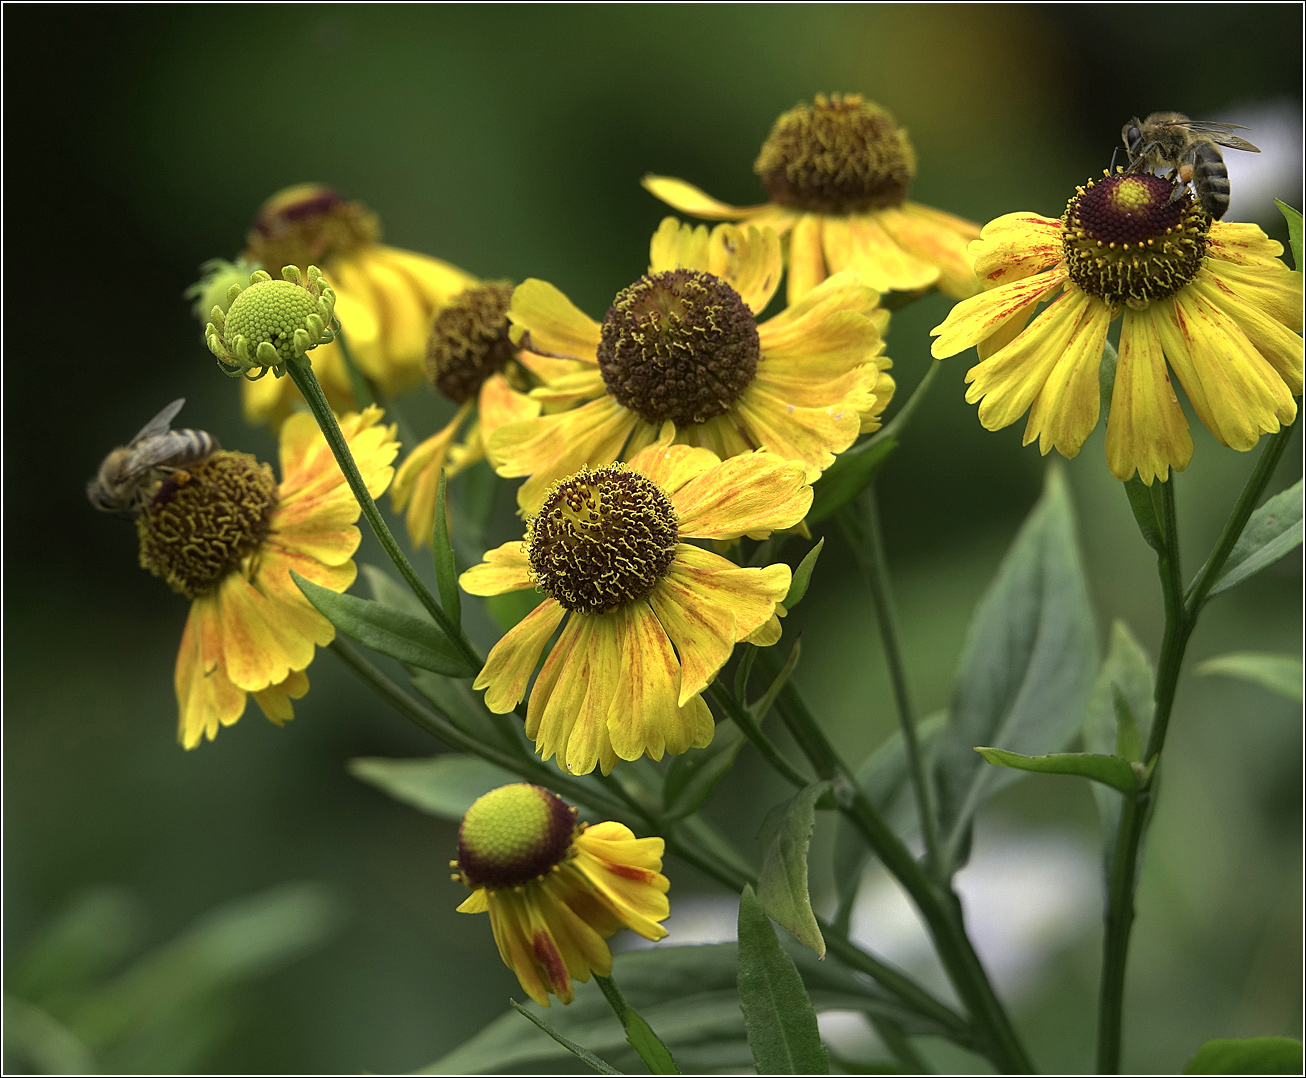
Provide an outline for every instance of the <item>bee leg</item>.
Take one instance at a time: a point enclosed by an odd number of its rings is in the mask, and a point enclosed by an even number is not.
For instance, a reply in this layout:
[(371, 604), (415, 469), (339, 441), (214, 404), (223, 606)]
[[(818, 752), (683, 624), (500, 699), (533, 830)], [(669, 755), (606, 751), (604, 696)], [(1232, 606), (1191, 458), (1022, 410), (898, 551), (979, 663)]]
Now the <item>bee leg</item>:
[(1179, 167), (1173, 175), (1178, 183), (1167, 202), (1172, 203), (1179, 201), (1187, 194), (1187, 190), (1193, 176), (1195, 155), (1193, 150), (1189, 149), (1179, 164)]

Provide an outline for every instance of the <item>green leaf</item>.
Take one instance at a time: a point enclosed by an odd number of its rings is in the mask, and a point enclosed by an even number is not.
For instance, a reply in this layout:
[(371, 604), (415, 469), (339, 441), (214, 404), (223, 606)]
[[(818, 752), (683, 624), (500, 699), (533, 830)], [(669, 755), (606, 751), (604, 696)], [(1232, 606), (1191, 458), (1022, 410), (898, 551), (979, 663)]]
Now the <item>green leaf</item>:
[(76, 1035), (46, 1011), (12, 996), (5, 996), (3, 1006), (4, 1058), (9, 1067), (23, 1067), (18, 1073), (55, 1074), (98, 1074), (100, 1070), (92, 1054)]
[(809, 525), (820, 522), (854, 500), (873, 479), (897, 444), (895, 437), (887, 435), (871, 438), (840, 455), (813, 486), (814, 498), (806, 519)]
[(787, 610), (792, 610), (805, 596), (811, 576), (824, 545), (824, 536), (818, 542), (804, 557), (794, 571), (790, 587), (783, 602)]
[(748, 710), (759, 725), (764, 721), (773, 706), (776, 699), (795, 668), (801, 655), (801, 637), (794, 641), (789, 655), (784, 665), (764, 694), (759, 700), (748, 706)]
[(619, 1075), (623, 1073), (601, 1059), (593, 1053), (558, 1032), (542, 1019), (515, 1001), (510, 999), (510, 1005), (520, 1014), (531, 1022), (569, 1052), (584, 1062), (598, 1073), (609, 1075)]
[(974, 815), (990, 796), (1017, 776), (1012, 770), (989, 768), (973, 750), (974, 745), (989, 745), (1028, 755), (1060, 751), (1080, 727), (1097, 669), (1097, 653), (1092, 613), (1075, 534), (1073, 511), (1062, 469), (1050, 467), (1044, 493), (1021, 529), (971, 621), (947, 728), (940, 735), (936, 761), (944, 869), (952, 872), (965, 863)]
[(1286, 221), (1288, 226), (1291, 248), (1294, 260), (1294, 269), (1300, 272), (1303, 268), (1303, 232), (1302, 213), (1276, 198), (1275, 201)]
[(1112, 690), (1114, 708), (1118, 726), (1115, 751), (1114, 755), (1129, 762), (1140, 762), (1143, 748), (1137, 724), (1128, 701), (1118, 687), (1113, 685)]
[(749, 885), (745, 885), (741, 897), (738, 926), (739, 953), (738, 970), (738, 992), (750, 1049), (758, 1074), (829, 1074), (828, 1058), (820, 1039), (814, 1008), (795, 965), (780, 947), (771, 924)]
[(446, 473), (442, 467), (439, 477), (434, 514), (433, 541), (433, 558), (441, 606), (456, 625), (461, 625), (461, 601), (455, 557), (448, 530), (448, 518), (446, 505), (447, 483)]
[(705, 804), (718, 783), (730, 769), (746, 740), (743, 734), (733, 722), (723, 722), (718, 725), (712, 742), (704, 749), (692, 750), (674, 758), (668, 770), (663, 787), (664, 818), (671, 822), (691, 815)]
[(421, 602), (402, 584), (384, 570), (374, 565), (360, 563), (359, 568), (368, 585), (374, 600), (386, 607), (422, 619), (429, 617)]
[(669, 1051), (649, 1026), (630, 1005), (612, 978), (594, 973), (595, 980), (625, 1031), (627, 1041), (634, 1049), (652, 1074), (681, 1074)]
[(778, 808), (765, 851), (757, 889), (757, 899), (768, 916), (787, 930), (801, 943), (823, 958), (827, 949), (810, 903), (807, 860), (817, 801), (831, 789), (831, 782), (825, 781), (809, 785)]
[(1004, 750), (980, 746), (974, 750), (992, 765), (1031, 772), (1068, 775), (1088, 778), (1115, 788), (1126, 794), (1134, 794), (1137, 789), (1137, 780), (1133, 769), (1129, 762), (1116, 756), (1085, 753), (1059, 753), (1036, 756), (1027, 756)]
[(1301, 1074), (1303, 1069), (1303, 1045), (1301, 1041), (1284, 1037), (1262, 1037), (1245, 1039), (1216, 1039), (1206, 1042), (1184, 1069), (1184, 1074)]
[(351, 759), (347, 766), (351, 776), (375, 786), (396, 800), (443, 819), (459, 822), (475, 800), (492, 789), (520, 781), (519, 777), (492, 764), (474, 757), (457, 754), (445, 754), (429, 758), (411, 759), (393, 759), (369, 757)]
[[(876, 751), (859, 766), (856, 775), (857, 786), (881, 815), (890, 816), (892, 808), (908, 785), (908, 761), (901, 729), (895, 729)], [(841, 813), (836, 821), (833, 867), (840, 908), (835, 921), (846, 928), (863, 870), (870, 853), (860, 835)], [(935, 712), (918, 723), (916, 732), (919, 745), (925, 759), (929, 760), (935, 741), (947, 722), (947, 712)]]
[(1224, 654), (1205, 661), (1197, 666), (1194, 672), (1199, 675), (1221, 674), (1250, 681), (1278, 694), (1303, 703), (1303, 664), (1300, 656), (1250, 652)]
[(1235, 586), (1288, 553), (1303, 541), (1303, 480), (1298, 480), (1293, 486), (1271, 498), (1253, 513), (1208, 594), (1208, 598)]
[[(1132, 737), (1122, 722), (1121, 704), (1126, 705), (1140, 746), (1145, 742), (1150, 732), (1154, 705), (1154, 674), (1150, 660), (1125, 623), (1118, 620), (1113, 625), (1108, 652), (1099, 672), (1087, 705), (1083, 730), (1085, 748), (1091, 753), (1111, 754)], [(1092, 789), (1098, 807), (1101, 824), (1104, 860), (1107, 879), (1111, 877), (1122, 802), (1120, 795), (1112, 789), (1094, 782)], [(1148, 800), (1149, 817), (1156, 801), (1154, 797)], [(1140, 861), (1145, 843), (1139, 842)]]
[(1125, 482), (1124, 487), (1129, 504), (1144, 541), (1156, 552), (1163, 553), (1165, 545), (1161, 511), (1154, 497), (1154, 484), (1150, 486), (1143, 483), (1135, 476)]
[(1102, 425), (1104, 429), (1108, 422), (1118, 361), (1118, 354), (1114, 345), (1108, 339), (1104, 344), (1099, 370), (1100, 413)]
[(305, 579), (292, 570), (292, 577), (306, 597), (340, 632), (379, 652), (409, 665), (454, 677), (471, 677), (477, 672), (467, 665), (453, 645), (433, 621), (419, 618), (376, 602), (345, 594), (339, 594)]
[[(646, 1019), (686, 1073), (739, 1071), (752, 1066), (737, 986), (738, 946), (734, 943), (678, 947), (665, 945), (615, 955), (613, 976), (628, 1001)], [(948, 1032), (930, 1019), (908, 1010), (900, 1000), (834, 962), (820, 960), (785, 935), (781, 944), (793, 958), (816, 1010), (854, 1011), (891, 1020), (909, 1035), (949, 1036)], [(570, 1056), (564, 1049), (509, 1011), (426, 1069), (425, 1073), (499, 1073), (566, 1064)], [(578, 985), (573, 1004), (544, 1011), (528, 1003), (533, 1012), (545, 1015), (556, 1030), (630, 1072), (641, 1066), (597, 985)]]

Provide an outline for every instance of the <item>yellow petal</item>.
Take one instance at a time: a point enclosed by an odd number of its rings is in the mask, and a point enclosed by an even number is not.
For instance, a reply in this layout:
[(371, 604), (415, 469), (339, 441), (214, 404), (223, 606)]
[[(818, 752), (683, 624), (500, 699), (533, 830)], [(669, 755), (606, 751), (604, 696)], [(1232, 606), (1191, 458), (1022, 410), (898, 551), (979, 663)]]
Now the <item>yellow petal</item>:
[(545, 281), (531, 278), (525, 281), (514, 290), (509, 316), (514, 325), (530, 335), (529, 349), (535, 352), (559, 357), (595, 359), (600, 336), (600, 326), (578, 309), (559, 289)]
[(247, 691), (257, 691), (281, 681), (294, 669), (304, 669), (312, 660), (314, 648), (313, 642), (277, 616), (278, 610), (238, 572), (232, 572), (220, 583), (217, 593), (224, 663), (228, 676), (234, 685)]
[(811, 214), (803, 214), (794, 225), (790, 238), (789, 266), (787, 284), (787, 303), (791, 307), (827, 277), (825, 261), (822, 246), (822, 217)]
[(1033, 213), (1020, 212), (1000, 216), (983, 227), (980, 241), (973, 245), (974, 271), (983, 288), (990, 290), (1033, 275), (1059, 263), (1063, 257), (1062, 226), (1059, 220), (1046, 218)]
[(947, 295), (960, 299), (973, 295), (981, 289), (976, 279), (967, 246), (979, 233), (978, 226), (971, 226), (964, 233), (940, 223), (933, 213), (922, 212), (926, 208), (906, 201), (901, 207), (880, 210), (878, 220), (892, 239), (911, 256), (939, 269), (938, 288)]
[(609, 744), (608, 715), (616, 695), (621, 669), (620, 625), (621, 613), (583, 616), (592, 622), (585, 672), (585, 696), (567, 731), (565, 755), (559, 751), (559, 761), (571, 774), (588, 774), (597, 766), (603, 745)]
[(292, 671), (281, 683), (251, 694), (265, 716), (276, 725), (283, 725), (294, 718), (292, 700), (302, 698), (308, 691), (308, 680), (303, 671)]
[[(879, 306), (879, 293), (864, 284), (854, 272), (843, 272), (826, 278), (817, 286), (806, 291), (800, 300), (791, 302), (787, 309), (758, 326), (761, 349), (766, 356), (789, 355), (800, 357), (805, 354), (810, 339), (831, 316), (838, 313), (854, 313), (872, 320), (887, 319), (887, 314)], [(884, 326), (876, 324), (877, 330), (883, 335)]]
[(791, 527), (804, 518), (811, 505), (813, 492), (806, 479), (806, 470), (802, 461), (786, 460), (771, 453), (762, 452), (733, 458), (715, 465), (691, 479), (672, 493), (672, 503), (676, 511), (682, 536), (694, 538), (732, 539), (747, 535), (762, 539), (772, 531)]
[(1123, 483), (1137, 473), (1140, 480), (1150, 486), (1154, 479), (1166, 480), (1171, 469), (1182, 471), (1191, 459), (1193, 447), (1187, 421), (1170, 382), (1160, 338), (1153, 318), (1127, 308), (1124, 313), (1120, 337), (1120, 346), (1106, 434), (1106, 458), (1112, 474)]
[(1270, 239), (1258, 225), (1247, 223), (1215, 221), (1210, 229), (1208, 253), (1210, 257), (1246, 266), (1252, 266), (1277, 261), (1284, 251), (1283, 246), (1277, 241)]
[(707, 270), (728, 283), (740, 296), (748, 308), (756, 315), (768, 305), (778, 287), (783, 270), (780, 240), (773, 229), (741, 228), (732, 225), (720, 225), (712, 230), (707, 255)]
[(778, 617), (774, 615), (745, 638), (748, 643), (761, 647), (770, 647), (779, 641), (782, 635), (782, 626)]
[[(338, 592), (345, 591), (353, 582), (356, 572), (353, 562), (337, 566), (327, 566), (308, 555), (265, 543), (252, 584), (271, 605), (267, 612), (281, 628), (312, 644), (324, 646), (334, 639), (334, 629), (330, 622), (310, 604), (290, 575), (292, 571), (313, 582)], [(300, 654), (312, 655), (311, 648), (301, 647)], [(302, 670), (307, 666), (292, 663), (292, 668)]]
[[(641, 472), (658, 485), (665, 493), (672, 495), (688, 482), (720, 463), (720, 458), (708, 449), (683, 445), (672, 445), (660, 439), (630, 459), (631, 467)], [(670, 427), (670, 436), (675, 434), (674, 424), (666, 424), (663, 428)]]
[(414, 548), (431, 544), (434, 522), (435, 505), (441, 469), (445, 467), (450, 445), (471, 409), (473, 402), (467, 401), (445, 427), (415, 447), (397, 471), (391, 490), (392, 504), (397, 512), (409, 507), (406, 522), (407, 530)]
[(737, 220), (764, 209), (766, 206), (734, 207), (713, 198), (695, 186), (676, 178), (647, 174), (640, 183), (653, 195), (679, 211), (698, 218), (716, 220)]
[(479, 914), (487, 911), (489, 907), (486, 891), (484, 887), (478, 887), (470, 894), (468, 898), (456, 908), (456, 912), (471, 914)]
[(960, 352), (997, 332), (1011, 319), (1027, 318), (1032, 305), (1045, 300), (1067, 281), (1065, 267), (1058, 267), (1016, 282), (996, 288), (960, 302), (953, 307), (943, 323), (931, 330), (931, 335), (938, 338), (931, 347), (931, 353), (935, 359), (947, 358)]
[(709, 233), (706, 226), (682, 224), (675, 217), (665, 217), (650, 241), (649, 274), (682, 269), (705, 271), (709, 269), (708, 259)]
[(459, 293), (479, 283), (476, 277), (446, 262), (418, 253), (377, 243), (369, 249), (372, 258), (384, 262), (407, 278), (413, 291), (421, 297), (431, 313), (446, 305)]
[(233, 724), (241, 717), (246, 705), (246, 693), (232, 684), (226, 676), (222, 661), (221, 634), (216, 598), (211, 595), (195, 600), (192, 604), (180, 645), (173, 679), (179, 712), (178, 741), (188, 750), (196, 747), (203, 738), (214, 739), (220, 726)]
[[(537, 743), (537, 750), (542, 743), (540, 731), (544, 716), (562, 672), (577, 651), (577, 645), (588, 638), (588, 622), (586, 618), (578, 616), (567, 619), (557, 640), (547, 656), (531, 691), (525, 724), (525, 734)], [(577, 689), (574, 680), (569, 689)], [(583, 685), (578, 689), (583, 693)]]
[(485, 553), (485, 561), (474, 566), (463, 573), (459, 579), (460, 586), (469, 594), (481, 596), (492, 596), (533, 587), (525, 543), (521, 541), (511, 541)]
[(802, 461), (812, 482), (833, 462), (835, 455), (847, 448), (856, 440), (860, 427), (860, 410), (871, 403), (868, 395), (821, 407), (802, 406), (785, 401), (756, 381), (747, 388), (736, 407), (736, 413), (755, 444), (783, 458)]
[[(1279, 374), (1293, 395), (1301, 395), (1303, 383), (1303, 338), (1264, 308), (1241, 284), (1212, 272), (1211, 263), (1207, 263), (1189, 286), (1216, 307), (1224, 310), (1253, 345)], [(1293, 311), (1300, 312), (1302, 299), (1300, 275), (1298, 275)], [(1294, 296), (1294, 290), (1282, 289), (1290, 296)]]
[(558, 626), (566, 611), (554, 599), (547, 599), (505, 634), (492, 649), (473, 685), (475, 689), (486, 689), (485, 703), (489, 710), (498, 714), (510, 713), (521, 700), (546, 642)]
[(1100, 408), (1100, 365), (1111, 316), (1110, 308), (1104, 303), (1088, 303), (1083, 306), (1076, 324), (1032, 404), (1024, 440), (1027, 445), (1037, 437), (1041, 453), (1045, 454), (1054, 446), (1064, 457), (1073, 458), (1096, 425)]
[(688, 748), (703, 748), (710, 744), (714, 737), (715, 725), (709, 706), (700, 694), (695, 694), (679, 708), (680, 720), (680, 728), (688, 738)]
[(534, 737), (537, 751), (545, 762), (558, 755), (560, 767), (564, 765), (570, 732), (583, 705), (588, 686), (590, 659), (590, 644), (595, 624), (595, 616), (578, 614), (570, 618), (544, 665), (529, 702), (526, 734)]
[(680, 730), (678, 699), (680, 684), (680, 668), (667, 635), (646, 601), (640, 600), (619, 612), (620, 648), (619, 676), (606, 720), (608, 733), (616, 755), (625, 760), (636, 760), (646, 753), (654, 760), (660, 760), (665, 751), (684, 752), (689, 742)]
[(891, 360), (883, 354), (884, 342), (875, 325), (864, 316), (848, 311), (838, 311), (811, 326), (802, 341), (785, 349), (769, 350), (770, 335), (763, 336), (763, 357), (758, 366), (756, 380), (767, 391), (791, 403), (812, 406), (838, 403), (853, 395), (859, 396), (853, 407), (866, 407), (878, 371), (892, 366)]
[(477, 403), (478, 416), (482, 437), (487, 439), (496, 430), (507, 423), (529, 419), (539, 415), (541, 405), (525, 394), (517, 392), (503, 375), (496, 373), (484, 382), (478, 394)]
[(913, 291), (934, 285), (940, 277), (940, 269), (905, 250), (886, 229), (878, 211), (847, 216), (826, 218), (823, 235), (826, 264), (831, 273), (850, 270), (858, 274), (867, 286), (880, 291)]

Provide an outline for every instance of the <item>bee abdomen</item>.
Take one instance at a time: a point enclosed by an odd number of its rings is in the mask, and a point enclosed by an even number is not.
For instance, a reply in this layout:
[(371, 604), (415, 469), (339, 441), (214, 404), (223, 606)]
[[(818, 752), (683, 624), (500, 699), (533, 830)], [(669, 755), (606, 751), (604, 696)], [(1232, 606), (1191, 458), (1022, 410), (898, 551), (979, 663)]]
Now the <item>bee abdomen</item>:
[(1230, 185), (1227, 168), (1217, 148), (1199, 143), (1194, 149), (1193, 173), (1192, 184), (1202, 208), (1215, 220), (1221, 219), (1230, 206)]

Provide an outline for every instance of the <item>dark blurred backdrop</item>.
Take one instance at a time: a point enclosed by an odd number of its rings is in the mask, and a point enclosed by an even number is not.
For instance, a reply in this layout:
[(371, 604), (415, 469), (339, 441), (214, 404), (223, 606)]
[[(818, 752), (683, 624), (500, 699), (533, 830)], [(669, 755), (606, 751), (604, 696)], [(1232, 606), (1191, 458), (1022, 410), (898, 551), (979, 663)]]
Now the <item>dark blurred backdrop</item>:
[[(148, 911), (149, 939), (161, 941), (214, 905), (292, 879), (334, 886), (349, 914), (330, 946), (239, 994), (228, 1039), (205, 1058), (205, 1069), (240, 1071), (385, 1071), (426, 1065), (502, 1011), (515, 982), (496, 956), (487, 924), (455, 915), (459, 888), (447, 879), (454, 829), (392, 802), (344, 773), (350, 756), (428, 754), (433, 746), (354, 685), (328, 654), (313, 664), (313, 690), (290, 727), (276, 730), (255, 711), (192, 754), (177, 748), (171, 670), (187, 606), (137, 567), (133, 529), (90, 510), (82, 489), (103, 456), (174, 396), (189, 398), (181, 420), (271, 459), (271, 437), (241, 422), (237, 385), (220, 376), (181, 294), (206, 258), (235, 256), (259, 202), (290, 182), (324, 181), (379, 212), (388, 242), (442, 257), (484, 277), (548, 278), (596, 316), (646, 265), (648, 237), (666, 211), (637, 185), (646, 170), (684, 177), (729, 201), (761, 199), (750, 165), (776, 114), (819, 91), (865, 92), (910, 129), (921, 163), (912, 198), (982, 221), (1021, 208), (1058, 216), (1074, 187), (1107, 166), (1124, 120), (1160, 108), (1249, 125), (1263, 160), (1230, 162), (1239, 217), (1287, 239), (1269, 195), (1300, 204), (1301, 6), (1293, 5), (1130, 5), (5, 7), (4, 523), (5, 561), (5, 945), (11, 958), (79, 891), (103, 883), (126, 886)], [(1142, 881), (1125, 1054), (1128, 1067), (1173, 1070), (1207, 1037), (1293, 1033), (1300, 1021), (1300, 709), (1241, 683), (1187, 680), (1181, 688), (1163, 799)], [(969, 612), (1040, 487), (1044, 463), (1015, 428), (987, 434), (962, 398), (966, 356), (950, 362), (884, 476), (881, 494), (912, 676), (924, 712), (944, 705)], [(848, 554), (833, 536), (811, 594), (792, 620), (806, 633), (800, 678), (854, 760), (872, 749), (894, 725), (875, 631)], [(1102, 636), (1123, 616), (1155, 657), (1161, 622), (1151, 560), (1105, 467), (1100, 430), (1069, 467)], [(1015, 1008), (1042, 1068), (1078, 1071), (1090, 1060), (1098, 939), (1094, 926), (1060, 938)], [(1296, 554), (1212, 606), (1189, 655), (1249, 648), (1295, 652), (1300, 643), (1300, 565)], [(1196, 567), (1254, 460), (1218, 447), (1195, 421), (1196, 456), (1178, 491), (1189, 560)], [(1079, 785), (1031, 777), (993, 806), (1017, 833), (1096, 837), (1093, 801)], [(888, 345), (904, 395), (929, 364), (927, 333), (949, 306), (934, 296), (894, 316)], [(714, 804), (746, 806), (719, 821), (746, 845), (779, 789), (748, 750)], [(673, 863), (674, 896), (711, 886)], [(426, 399), (405, 406), (425, 427), (440, 410)], [(1300, 474), (1294, 449), (1276, 488)]]

